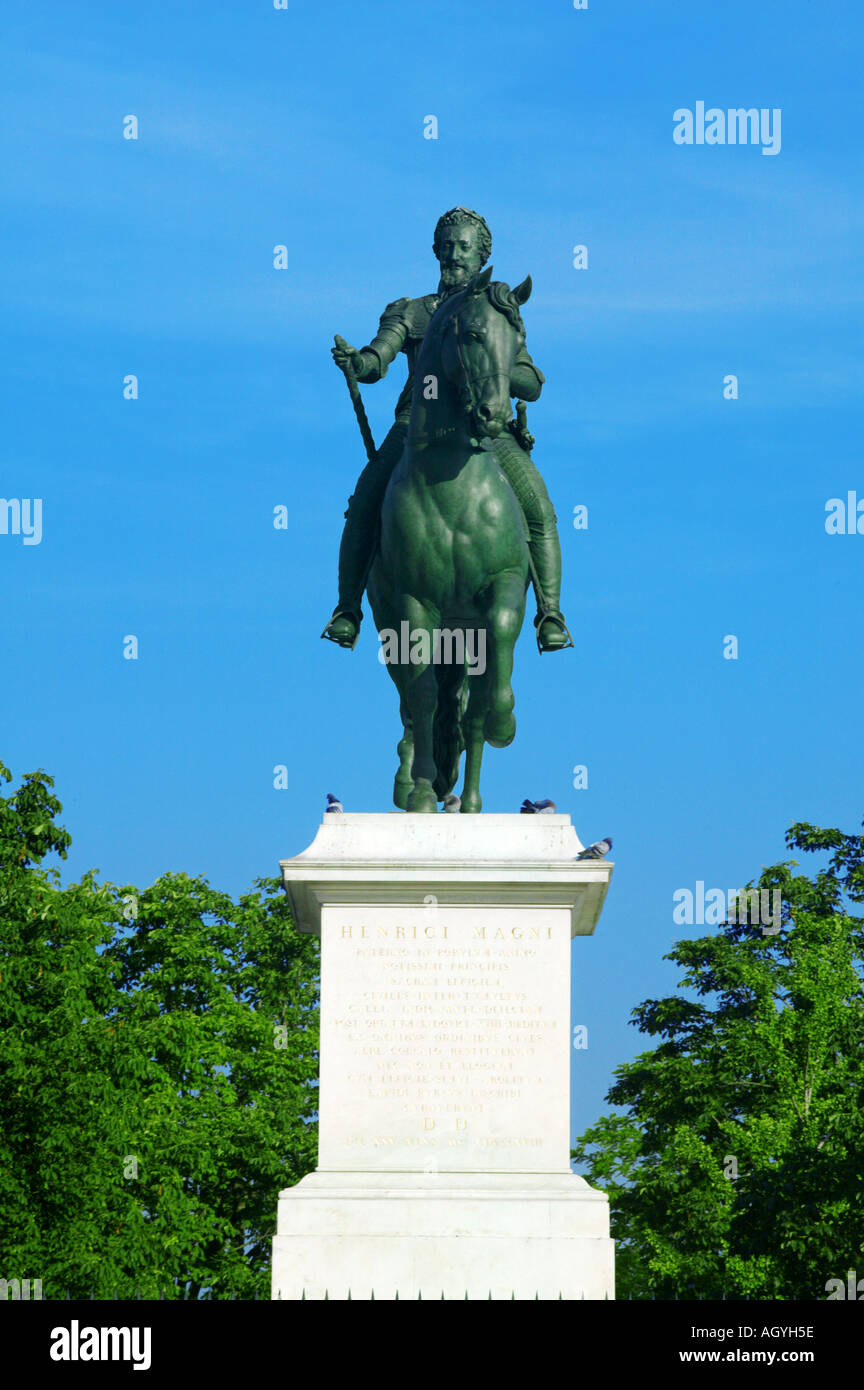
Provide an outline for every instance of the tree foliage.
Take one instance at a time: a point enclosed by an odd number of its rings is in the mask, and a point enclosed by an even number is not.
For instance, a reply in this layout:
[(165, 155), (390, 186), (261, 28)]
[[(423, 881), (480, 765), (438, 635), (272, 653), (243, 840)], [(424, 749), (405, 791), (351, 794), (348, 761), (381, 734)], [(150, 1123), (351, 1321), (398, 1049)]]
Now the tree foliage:
[(236, 902), (201, 879), (167, 873), (145, 890), (99, 883), (93, 872), (67, 887), (43, 861), (52, 851), (64, 858), (71, 838), (55, 819), (62, 809), (42, 771), (25, 776), (19, 789), (0, 804), (0, 1277), (42, 1279), (44, 1296), (197, 1298), (268, 1297), (270, 1252), (278, 1193), (314, 1167), (317, 1141), (318, 954), (315, 940), (295, 931), (279, 879), (261, 879)]
[(659, 1044), (617, 1069), (607, 1100), (624, 1112), (605, 1116), (582, 1136), (573, 1155), (589, 1180), (608, 1192), (617, 1247), (618, 1297), (825, 1299), (826, 1282), (853, 1268), (864, 1276), (864, 920), (850, 906), (864, 901), (864, 837), (798, 823), (786, 834), (789, 848), (830, 854), (828, 864), (808, 878), (793, 860), (763, 870), (757, 887), (782, 894), (782, 928), (775, 936), (751, 919), (725, 923), (713, 934), (679, 942), (667, 957), (685, 971), (679, 987), (696, 995), (644, 1001), (634, 1012), (634, 1024)]

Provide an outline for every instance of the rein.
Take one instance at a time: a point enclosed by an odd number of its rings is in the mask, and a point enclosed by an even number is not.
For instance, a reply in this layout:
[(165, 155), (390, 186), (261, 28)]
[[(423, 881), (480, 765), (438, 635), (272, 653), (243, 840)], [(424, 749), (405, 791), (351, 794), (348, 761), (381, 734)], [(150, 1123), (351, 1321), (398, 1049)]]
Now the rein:
[[(435, 333), (439, 355), (442, 350), (445, 336), (450, 329), (454, 329), (456, 359), (460, 370), (461, 380), (458, 392), (461, 405), (468, 424), (478, 402), (477, 388), (487, 381), (495, 379), (506, 380), (509, 388), (509, 372), (502, 370), (494, 371), (472, 378), (467, 369), (461, 348), (459, 311), (457, 308)], [(406, 442), (413, 447), (442, 441), (456, 435), (458, 426), (452, 425), (437, 429), (427, 429), (424, 435), (407, 435)], [(469, 431), (469, 439), (473, 438)]]
[(477, 403), (476, 388), (486, 381), (494, 379), (506, 379), (509, 386), (509, 373), (502, 370), (488, 373), (472, 379), (468, 371), (462, 355), (460, 334), (459, 311), (457, 310), (448, 321), (441, 333), (441, 343), (450, 326), (455, 328), (455, 351), (462, 378), (462, 384), (459, 392), (465, 414), (470, 415), (473, 411)]

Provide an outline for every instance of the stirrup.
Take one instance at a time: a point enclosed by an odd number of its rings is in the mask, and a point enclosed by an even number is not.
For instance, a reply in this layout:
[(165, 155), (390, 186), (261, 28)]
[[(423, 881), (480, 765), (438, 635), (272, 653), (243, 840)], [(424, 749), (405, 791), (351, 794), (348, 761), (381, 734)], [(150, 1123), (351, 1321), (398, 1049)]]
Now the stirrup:
[[(321, 635), (322, 638), (332, 641), (344, 649), (353, 650), (356, 646), (362, 621), (362, 610), (349, 608), (351, 607), (337, 607)], [(355, 624), (356, 629), (353, 641), (349, 643), (341, 642), (329, 632), (331, 625), (339, 618), (350, 618)]]
[[(561, 612), (556, 609), (538, 609), (534, 622), (538, 650), (541, 654), (568, 649), (575, 646), (572, 636)], [(541, 642), (540, 635), (540, 628), (547, 619), (558, 625), (568, 640), (560, 646), (554, 647), (544, 647)]]

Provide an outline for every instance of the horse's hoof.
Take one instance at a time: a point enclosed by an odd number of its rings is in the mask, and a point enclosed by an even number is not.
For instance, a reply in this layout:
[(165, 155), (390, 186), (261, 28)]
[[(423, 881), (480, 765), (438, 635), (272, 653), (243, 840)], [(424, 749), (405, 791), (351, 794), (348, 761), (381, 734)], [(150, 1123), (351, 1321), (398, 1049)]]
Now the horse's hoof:
[(486, 718), (484, 730), (484, 740), (494, 748), (503, 748), (509, 746), (515, 737), (516, 727), (515, 715), (510, 711), (499, 714), (488, 713)]
[(411, 813), (437, 814), (438, 808), (437, 797), (428, 782), (425, 786), (415, 785), (407, 801), (406, 810)]
[(404, 811), (408, 809), (408, 803), (414, 787), (413, 779), (409, 779), (402, 777), (397, 773), (394, 780), (393, 799), (394, 805), (399, 809)]
[(463, 793), (461, 800), (461, 813), (474, 814), (480, 813), (482, 809), (482, 799), (479, 792), (467, 793)]

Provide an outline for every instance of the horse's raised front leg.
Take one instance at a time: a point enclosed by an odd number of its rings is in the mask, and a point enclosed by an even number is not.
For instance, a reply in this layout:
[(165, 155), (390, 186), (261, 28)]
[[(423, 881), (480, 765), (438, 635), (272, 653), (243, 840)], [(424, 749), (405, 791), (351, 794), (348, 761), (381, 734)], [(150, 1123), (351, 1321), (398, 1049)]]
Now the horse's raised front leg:
[(516, 574), (500, 575), (493, 585), (493, 597), (487, 615), (487, 651), (488, 709), (485, 722), (485, 739), (493, 747), (506, 747), (514, 740), (517, 722), (513, 713), (515, 701), (511, 683), (515, 644), (521, 630), (525, 607), (525, 580)]

